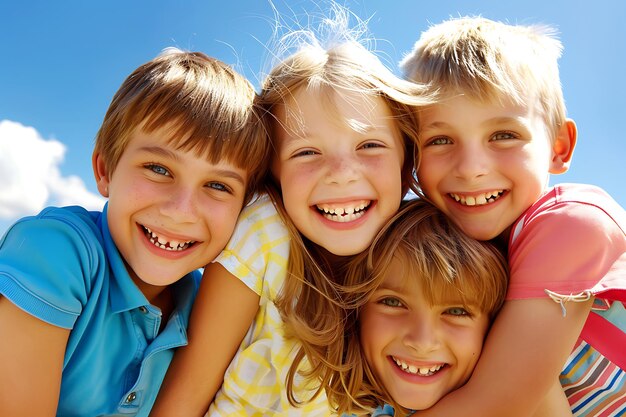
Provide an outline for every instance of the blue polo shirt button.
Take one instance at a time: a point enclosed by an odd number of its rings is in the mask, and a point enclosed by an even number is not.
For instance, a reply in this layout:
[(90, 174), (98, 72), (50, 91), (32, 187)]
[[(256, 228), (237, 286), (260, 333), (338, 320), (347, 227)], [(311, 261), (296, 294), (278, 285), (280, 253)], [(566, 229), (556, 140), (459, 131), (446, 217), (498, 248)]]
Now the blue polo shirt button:
[(131, 392), (126, 398), (126, 403), (132, 403), (136, 398), (136, 394), (135, 392)]
[(139, 309), (140, 312), (146, 314), (148, 311), (146, 307), (144, 306), (140, 306)]

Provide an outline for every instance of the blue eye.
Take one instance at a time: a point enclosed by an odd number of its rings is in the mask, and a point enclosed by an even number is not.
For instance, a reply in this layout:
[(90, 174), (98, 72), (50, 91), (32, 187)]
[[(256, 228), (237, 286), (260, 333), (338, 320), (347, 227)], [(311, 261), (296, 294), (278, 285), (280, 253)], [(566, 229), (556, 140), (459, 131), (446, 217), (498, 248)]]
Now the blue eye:
[(504, 132), (497, 132), (492, 135), (492, 140), (503, 140), (516, 139), (520, 136), (512, 132), (506, 131), (502, 131)]
[(162, 166), (155, 164), (148, 164), (144, 166), (150, 170), (159, 175), (163, 175), (168, 176), (170, 175), (168, 170)]
[(397, 298), (393, 297), (387, 297), (380, 300), (379, 303), (391, 307), (399, 307), (403, 306), (402, 302)]
[(312, 150), (303, 150), (293, 154), (292, 158), (293, 157), (312, 156), (317, 154), (316, 151)]
[(443, 137), (436, 137), (427, 142), (427, 145), (441, 145), (450, 144), (451, 142), (452, 141), (448, 138), (446, 137), (441, 136)]
[(225, 185), (225, 184), (218, 182), (210, 182), (209, 184), (208, 182), (208, 187), (215, 190), (225, 192), (231, 192), (230, 188)]
[(372, 149), (379, 148), (383, 147), (383, 145), (377, 142), (367, 142), (360, 147), (363, 149)]
[(449, 314), (455, 316), (470, 316), (470, 313), (465, 309), (461, 307), (453, 307), (446, 310), (446, 314)]

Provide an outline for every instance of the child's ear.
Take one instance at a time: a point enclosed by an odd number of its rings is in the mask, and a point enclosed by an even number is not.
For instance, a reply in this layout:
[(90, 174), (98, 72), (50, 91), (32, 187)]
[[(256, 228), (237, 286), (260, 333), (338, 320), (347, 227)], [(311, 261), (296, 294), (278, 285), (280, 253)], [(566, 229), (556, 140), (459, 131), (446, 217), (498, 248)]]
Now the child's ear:
[(92, 165), (97, 186), (98, 190), (102, 196), (108, 198), (109, 194), (109, 190), (108, 190), (110, 178), (106, 165), (101, 153), (95, 150), (92, 155)]
[(575, 146), (577, 139), (577, 128), (575, 122), (571, 119), (567, 119), (560, 129), (552, 148), (552, 160), (550, 166), (550, 174), (560, 174), (566, 172), (569, 168)]

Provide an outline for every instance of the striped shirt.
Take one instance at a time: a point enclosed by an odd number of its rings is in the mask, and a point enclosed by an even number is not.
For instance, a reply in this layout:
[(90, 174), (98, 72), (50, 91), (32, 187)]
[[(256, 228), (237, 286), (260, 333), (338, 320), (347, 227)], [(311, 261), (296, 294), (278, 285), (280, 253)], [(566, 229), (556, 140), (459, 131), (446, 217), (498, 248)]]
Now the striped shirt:
[[(581, 338), (578, 342), (570, 356), (560, 376), (560, 380), (575, 417), (603, 417), (622, 416), (626, 415), (626, 372)], [(609, 309), (595, 310), (592, 314), (598, 313), (614, 325), (618, 331), (624, 332), (626, 328), (626, 316), (623, 304), (619, 302), (613, 302)], [(626, 355), (623, 351), (624, 345), (616, 350), (622, 351), (621, 356)]]
[(626, 415), (626, 373), (588, 344), (581, 340), (575, 348), (560, 377), (560, 381), (567, 396), (574, 416), (579, 417), (595, 416), (599, 417), (620, 416)]

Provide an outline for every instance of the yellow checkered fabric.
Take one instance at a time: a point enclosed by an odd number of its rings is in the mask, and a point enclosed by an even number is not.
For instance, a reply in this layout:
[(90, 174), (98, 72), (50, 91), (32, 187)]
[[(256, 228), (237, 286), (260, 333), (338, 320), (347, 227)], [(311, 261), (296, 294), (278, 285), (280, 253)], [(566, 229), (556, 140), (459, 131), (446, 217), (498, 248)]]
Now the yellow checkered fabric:
[[(287, 400), (285, 378), (298, 346), (295, 341), (285, 339), (281, 318), (273, 302), (278, 294), (286, 276), (289, 251), (289, 241), (288, 232), (270, 200), (266, 195), (243, 209), (234, 234), (226, 248), (216, 260), (260, 296), (260, 304), (256, 317), (233, 360), (225, 373), (224, 382), (206, 416), (332, 416), (325, 395), (321, 395), (314, 401), (299, 407), (292, 407)], [(300, 386), (298, 398), (309, 398), (311, 392)]]

